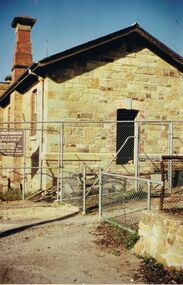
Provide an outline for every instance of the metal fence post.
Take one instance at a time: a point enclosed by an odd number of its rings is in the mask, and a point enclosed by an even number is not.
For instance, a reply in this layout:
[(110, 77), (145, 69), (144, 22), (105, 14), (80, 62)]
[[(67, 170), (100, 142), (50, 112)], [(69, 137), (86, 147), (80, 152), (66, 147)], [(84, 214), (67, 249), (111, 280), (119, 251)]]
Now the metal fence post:
[[(42, 189), (42, 177), (43, 179), (42, 175), (43, 177), (42, 168), (42, 156), (43, 140), (42, 142), (43, 138), (42, 139), (43, 135), (43, 130), (42, 128), (41, 131), (40, 135), (39, 150), (39, 187), (41, 191)], [(43, 124), (40, 126), (43, 128)]]
[(58, 135), (58, 172), (57, 176), (58, 174), (57, 181), (57, 202), (58, 204), (59, 200), (61, 200), (60, 185), (60, 166), (61, 162), (60, 164), (61, 158), (60, 159), (61, 147), (61, 137), (60, 130), (59, 128)]
[(99, 174), (99, 219), (103, 218), (102, 217), (102, 172), (100, 167)]
[(61, 164), (61, 183), (60, 187), (61, 185), (60, 190), (60, 201), (63, 202), (63, 173), (64, 163), (63, 165), (64, 157), (64, 124), (62, 121), (61, 126), (61, 135), (60, 139), (61, 139), (60, 143), (61, 145), (60, 149), (61, 153), (61, 162), (60, 160)]
[(160, 203), (159, 210), (162, 211), (163, 209), (164, 192), (165, 181), (164, 172), (164, 165), (163, 158), (160, 163), (161, 169), (161, 190), (160, 199)]
[(173, 153), (173, 122), (170, 122), (169, 125), (169, 133), (168, 140), (169, 138), (168, 143), (168, 149), (169, 155), (172, 155)]
[[(138, 122), (135, 122), (135, 131), (134, 146), (134, 159), (135, 173), (135, 177), (138, 177), (139, 175), (139, 127)], [(139, 182), (137, 179), (135, 182), (135, 191), (138, 192), (139, 190)]]
[(25, 198), (25, 194), (26, 182), (25, 184), (26, 180), (26, 130), (24, 130), (24, 137), (23, 152), (23, 183), (22, 196), (22, 200), (26, 199)]
[(148, 194), (147, 199), (148, 197), (147, 206), (147, 210), (151, 210), (151, 182), (149, 181), (147, 182), (148, 188)]
[(61, 174), (60, 172), (61, 175), (60, 182), (60, 201), (62, 204), (63, 200), (63, 168), (59, 169), (61, 170)]
[(86, 167), (84, 164), (83, 171), (83, 213), (85, 216), (86, 212)]
[[(169, 130), (168, 143), (168, 147), (169, 155), (173, 155), (173, 122), (170, 122), (169, 125)], [(169, 178), (169, 191), (171, 194), (172, 190), (172, 160), (169, 160), (168, 164), (169, 166), (168, 170), (169, 176), (168, 174)]]

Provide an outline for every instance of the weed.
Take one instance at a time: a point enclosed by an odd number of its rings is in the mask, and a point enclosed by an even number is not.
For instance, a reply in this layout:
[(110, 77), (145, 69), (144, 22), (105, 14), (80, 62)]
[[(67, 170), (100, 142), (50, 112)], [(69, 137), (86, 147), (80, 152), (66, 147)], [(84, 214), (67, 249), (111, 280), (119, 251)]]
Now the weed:
[(112, 252), (113, 255), (116, 256), (120, 256), (121, 252), (120, 254), (120, 250), (114, 249)]
[(176, 271), (174, 277), (175, 282), (178, 284), (183, 284), (183, 271)]
[(183, 284), (183, 271), (171, 270), (165, 269), (163, 265), (156, 260), (155, 258), (151, 257), (140, 257), (143, 261), (142, 269), (143, 275), (147, 283), (160, 284)]
[(127, 249), (131, 249), (135, 244), (138, 241), (139, 237), (137, 233), (137, 232), (132, 233), (117, 226), (117, 225), (105, 223), (102, 223), (98, 228), (98, 232), (102, 233), (102, 238), (100, 241), (101, 243), (109, 246), (110, 245), (114, 247), (114, 246), (120, 248), (120, 247), (124, 247)]
[(116, 238), (121, 241), (121, 242), (124, 246), (126, 249), (130, 249), (133, 248), (133, 247), (139, 239), (138, 233), (136, 232), (130, 232), (122, 228), (117, 226), (118, 225), (112, 225), (111, 223), (111, 228), (113, 229), (113, 233)]
[(22, 195), (20, 190), (18, 189), (11, 189), (3, 193), (0, 193), (0, 199), (3, 201), (13, 201), (20, 200), (22, 199)]
[(144, 257), (144, 264), (147, 265), (150, 271), (154, 272), (155, 278), (159, 280), (162, 280), (165, 275), (165, 271), (163, 265), (156, 261), (154, 258), (150, 257), (146, 257), (145, 259)]
[(133, 248), (133, 247), (139, 239), (139, 236), (137, 232), (132, 233), (128, 232), (128, 234), (124, 240), (124, 245), (126, 249), (130, 249)]

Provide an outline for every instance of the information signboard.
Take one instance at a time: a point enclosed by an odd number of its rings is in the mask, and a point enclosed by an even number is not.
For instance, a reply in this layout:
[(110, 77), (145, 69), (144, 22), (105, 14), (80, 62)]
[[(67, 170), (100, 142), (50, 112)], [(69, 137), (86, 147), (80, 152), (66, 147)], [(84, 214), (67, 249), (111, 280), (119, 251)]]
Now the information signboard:
[(1, 129), (0, 132), (0, 155), (8, 156), (12, 156), (16, 157), (19, 156), (23, 156), (23, 144), (24, 138), (23, 140), (24, 134), (23, 130), (9, 129), (11, 130), (5, 129)]

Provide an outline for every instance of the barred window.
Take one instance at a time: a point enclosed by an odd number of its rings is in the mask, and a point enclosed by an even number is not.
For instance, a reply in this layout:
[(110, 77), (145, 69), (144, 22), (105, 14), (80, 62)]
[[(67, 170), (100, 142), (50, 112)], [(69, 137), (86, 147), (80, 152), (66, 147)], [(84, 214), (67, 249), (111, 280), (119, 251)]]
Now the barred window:
[(116, 160), (116, 164), (122, 164), (129, 163), (127, 162), (134, 159), (134, 121), (139, 111), (138, 110), (130, 109), (118, 109), (117, 112), (117, 129), (116, 150), (117, 156)]

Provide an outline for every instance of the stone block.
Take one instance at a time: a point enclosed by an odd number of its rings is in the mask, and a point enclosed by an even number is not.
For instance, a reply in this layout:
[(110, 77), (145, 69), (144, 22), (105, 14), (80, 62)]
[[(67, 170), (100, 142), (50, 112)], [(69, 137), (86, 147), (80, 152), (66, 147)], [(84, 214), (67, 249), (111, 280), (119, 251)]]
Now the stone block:
[(175, 268), (179, 270), (183, 268), (183, 248), (182, 231), (178, 231), (181, 227), (181, 220), (177, 220), (173, 217), (168, 215), (157, 212), (148, 211), (144, 212), (139, 223), (139, 231), (140, 239), (135, 246), (133, 250), (135, 253), (140, 254), (144, 256), (148, 255), (154, 257), (158, 261), (166, 266)]

